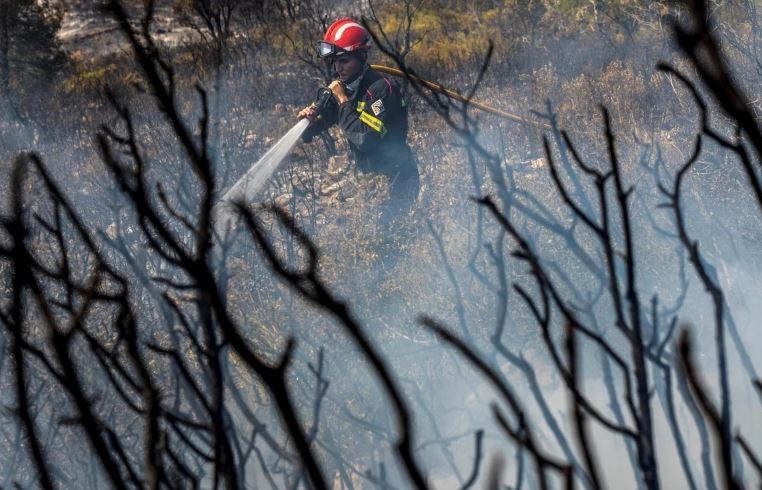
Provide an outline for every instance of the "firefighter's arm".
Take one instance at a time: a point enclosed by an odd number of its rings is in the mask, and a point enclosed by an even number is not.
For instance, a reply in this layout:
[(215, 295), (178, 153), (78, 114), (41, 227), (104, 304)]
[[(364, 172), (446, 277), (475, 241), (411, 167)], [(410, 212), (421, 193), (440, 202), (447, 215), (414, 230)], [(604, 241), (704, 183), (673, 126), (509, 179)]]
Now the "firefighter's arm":
[(319, 115), (313, 104), (299, 111), (298, 116), (299, 119), (306, 118), (310, 120), (310, 124), (302, 135), (302, 140), (308, 143), (317, 135), (328, 129), (331, 126), (336, 123), (336, 114), (329, 114)]
[(348, 139), (363, 151), (373, 151), (377, 146), (381, 145), (387, 130), (386, 124), (391, 114), (400, 107), (401, 101), (387, 81), (381, 79), (371, 85), (368, 91), (357, 105), (350, 102), (344, 102), (339, 106), (338, 121)]

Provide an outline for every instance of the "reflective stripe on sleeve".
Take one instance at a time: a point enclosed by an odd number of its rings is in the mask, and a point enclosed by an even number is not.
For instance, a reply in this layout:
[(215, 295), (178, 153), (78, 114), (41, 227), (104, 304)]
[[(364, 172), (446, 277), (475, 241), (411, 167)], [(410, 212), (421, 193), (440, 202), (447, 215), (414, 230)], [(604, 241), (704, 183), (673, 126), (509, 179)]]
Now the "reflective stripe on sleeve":
[(387, 132), (382, 121), (369, 113), (364, 111), (365, 104), (364, 100), (357, 104), (357, 111), (359, 114), (359, 118), (361, 122), (362, 122), (375, 131), (383, 135)]

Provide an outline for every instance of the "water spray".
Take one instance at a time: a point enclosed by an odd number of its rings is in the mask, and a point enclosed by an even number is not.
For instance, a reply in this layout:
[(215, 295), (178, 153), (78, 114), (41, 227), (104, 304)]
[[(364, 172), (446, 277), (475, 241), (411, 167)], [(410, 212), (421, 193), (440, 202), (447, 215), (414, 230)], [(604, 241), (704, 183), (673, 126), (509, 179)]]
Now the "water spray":
[(212, 214), (215, 230), (222, 235), (227, 231), (236, 220), (236, 211), (233, 204), (253, 201), (273, 174), (277, 171), (288, 154), (296, 144), (309, 125), (309, 120), (305, 118), (300, 120), (283, 136), (227, 191), (223, 195), (214, 207)]

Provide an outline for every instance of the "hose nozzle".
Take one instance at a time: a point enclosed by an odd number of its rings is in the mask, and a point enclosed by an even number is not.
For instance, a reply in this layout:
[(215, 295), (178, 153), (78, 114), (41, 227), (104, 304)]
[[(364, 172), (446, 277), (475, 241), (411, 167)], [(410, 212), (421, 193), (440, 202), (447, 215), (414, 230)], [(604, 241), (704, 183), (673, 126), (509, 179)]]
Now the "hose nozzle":
[(318, 114), (322, 117), (324, 117), (335, 109), (337, 103), (331, 90), (326, 87), (322, 87), (318, 89), (313, 105), (317, 110)]

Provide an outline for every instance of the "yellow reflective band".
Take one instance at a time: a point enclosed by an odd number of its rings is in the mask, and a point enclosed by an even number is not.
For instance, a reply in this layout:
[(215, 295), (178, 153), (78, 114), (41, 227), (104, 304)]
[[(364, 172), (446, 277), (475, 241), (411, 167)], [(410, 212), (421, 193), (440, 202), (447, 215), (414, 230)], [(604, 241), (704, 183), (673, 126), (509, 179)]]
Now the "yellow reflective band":
[(366, 105), (366, 101), (360, 101), (357, 105), (356, 109), (359, 114), (359, 119), (365, 124), (375, 131), (384, 135), (386, 132), (382, 121), (369, 113), (364, 111)]
[(368, 126), (375, 131), (382, 134), (386, 132), (382, 121), (368, 113), (364, 111), (360, 113), (359, 119)]

